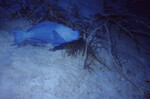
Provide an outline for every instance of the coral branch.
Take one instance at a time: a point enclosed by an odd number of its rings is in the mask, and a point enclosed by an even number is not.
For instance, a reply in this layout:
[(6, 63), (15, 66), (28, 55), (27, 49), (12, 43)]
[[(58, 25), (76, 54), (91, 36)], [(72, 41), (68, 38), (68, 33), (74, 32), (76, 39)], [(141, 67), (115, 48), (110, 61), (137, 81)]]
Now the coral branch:
[(86, 64), (87, 56), (87, 52), (90, 41), (93, 39), (97, 31), (102, 28), (106, 23), (107, 25), (108, 20), (108, 18), (105, 22), (104, 20), (104, 24), (103, 22), (100, 26), (93, 30), (91, 34), (87, 37), (86, 42), (84, 54), (83, 58), (84, 66), (85, 67), (86, 67), (85, 64)]
[(133, 38), (133, 36), (131, 32), (129, 31), (123, 26), (115, 20), (112, 20), (123, 30), (132, 38)]

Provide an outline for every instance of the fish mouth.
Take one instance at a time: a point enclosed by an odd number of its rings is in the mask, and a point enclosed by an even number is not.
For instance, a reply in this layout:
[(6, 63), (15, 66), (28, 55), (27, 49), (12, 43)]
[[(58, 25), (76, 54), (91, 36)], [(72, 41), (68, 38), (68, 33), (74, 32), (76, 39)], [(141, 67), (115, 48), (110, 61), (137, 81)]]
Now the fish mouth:
[(76, 39), (78, 40), (82, 38), (82, 36), (80, 36)]

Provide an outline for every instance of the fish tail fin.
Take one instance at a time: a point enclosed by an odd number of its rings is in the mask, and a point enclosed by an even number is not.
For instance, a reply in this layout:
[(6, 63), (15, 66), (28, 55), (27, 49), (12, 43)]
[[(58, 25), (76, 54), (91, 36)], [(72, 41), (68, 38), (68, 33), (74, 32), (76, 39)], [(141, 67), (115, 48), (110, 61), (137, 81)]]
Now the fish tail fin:
[(16, 45), (21, 43), (27, 39), (27, 35), (26, 37), (27, 33), (27, 32), (19, 30), (14, 30), (10, 32), (10, 34), (14, 34), (14, 41), (15, 43), (11, 45)]

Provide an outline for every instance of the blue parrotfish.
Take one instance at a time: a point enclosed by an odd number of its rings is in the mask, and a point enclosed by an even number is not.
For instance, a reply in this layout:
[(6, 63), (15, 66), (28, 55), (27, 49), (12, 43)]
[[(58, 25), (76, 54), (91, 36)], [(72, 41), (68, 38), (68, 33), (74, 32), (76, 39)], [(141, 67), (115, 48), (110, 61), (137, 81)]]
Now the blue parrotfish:
[(37, 23), (39, 24), (34, 25), (26, 31), (18, 30), (13, 30), (9, 33), (14, 34), (14, 44), (11, 45), (18, 45), (24, 42), (25, 41), (41, 43), (49, 43), (53, 45), (54, 47), (67, 43), (77, 40), (80, 38), (80, 32), (77, 30), (75, 30), (65, 25), (53, 22), (40, 22), (42, 23)]

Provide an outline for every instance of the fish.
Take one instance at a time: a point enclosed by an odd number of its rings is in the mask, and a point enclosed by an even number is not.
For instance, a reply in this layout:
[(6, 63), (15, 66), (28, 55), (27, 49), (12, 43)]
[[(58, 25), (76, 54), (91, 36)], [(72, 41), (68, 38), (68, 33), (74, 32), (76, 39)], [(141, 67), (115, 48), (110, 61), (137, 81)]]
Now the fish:
[(21, 44), (26, 41), (30, 42), (43, 43), (48, 43), (53, 44), (51, 45), (55, 47), (66, 43), (67, 43), (77, 40), (80, 38), (80, 32), (77, 30), (75, 30), (65, 25), (59, 23), (47, 21), (48, 22), (42, 22), (35, 25), (34, 25), (26, 31), (19, 30), (15, 30), (9, 31), (11, 32), (9, 33), (14, 35), (14, 43), (11, 45), (17, 45)]

